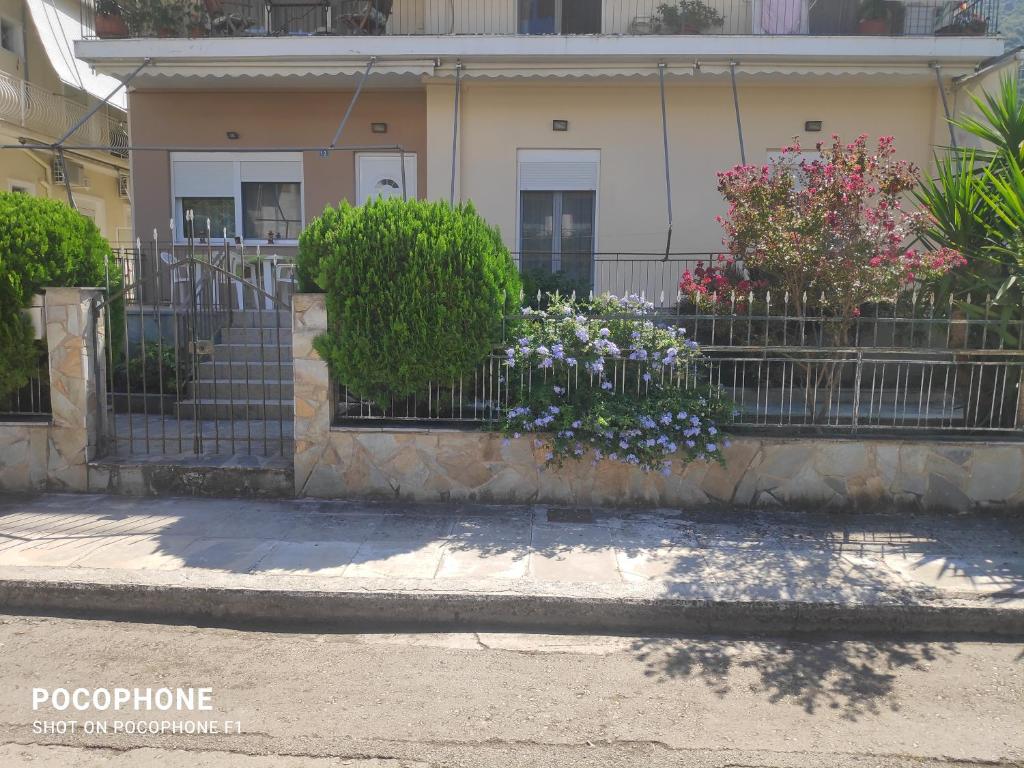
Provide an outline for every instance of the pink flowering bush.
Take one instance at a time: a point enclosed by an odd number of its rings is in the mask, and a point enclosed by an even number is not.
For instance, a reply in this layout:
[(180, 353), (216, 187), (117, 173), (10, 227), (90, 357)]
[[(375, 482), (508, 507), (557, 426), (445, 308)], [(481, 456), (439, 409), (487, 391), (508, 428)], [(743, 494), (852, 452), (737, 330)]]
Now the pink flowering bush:
[(696, 343), (686, 338), (684, 329), (656, 325), (653, 305), (636, 296), (621, 298), (605, 295), (588, 304), (585, 313), (575, 300), (554, 296), (545, 311), (525, 308), (512, 343), (505, 352), (504, 368), (510, 398), (502, 430), (512, 439), (530, 435), (538, 448), (546, 447), (546, 463), (559, 465), (566, 459), (590, 457), (593, 462), (614, 461), (671, 474), (673, 459), (683, 463), (696, 459), (721, 459), (721, 449), (728, 444), (716, 425), (730, 410), (718, 389), (700, 381), (702, 356)]
[(773, 286), (789, 293), (791, 305), (801, 312), (806, 301), (824, 299), (820, 311), (844, 321), (857, 316), (861, 304), (891, 299), (902, 289), (918, 281), (933, 279), (966, 262), (958, 252), (948, 248), (925, 250), (914, 245), (930, 224), (928, 212), (904, 209), (903, 197), (918, 184), (918, 171), (912, 163), (895, 159), (893, 137), (880, 137), (876, 150), (869, 149), (866, 135), (862, 135), (846, 145), (835, 135), (831, 144), (818, 143), (819, 159), (802, 158), (798, 142), (784, 149), (781, 158), (763, 166), (741, 165), (718, 174), (718, 187), (729, 205), (727, 216), (718, 218), (725, 231), (724, 244), (747, 268), (768, 276)]
[(765, 281), (754, 281), (745, 276), (731, 256), (719, 254), (714, 262), (697, 261), (692, 272), (688, 269), (683, 272), (679, 284), (679, 291), (683, 300), (688, 301), (699, 310), (720, 310), (727, 311), (738, 308), (745, 308), (749, 300), (750, 293), (767, 287)]

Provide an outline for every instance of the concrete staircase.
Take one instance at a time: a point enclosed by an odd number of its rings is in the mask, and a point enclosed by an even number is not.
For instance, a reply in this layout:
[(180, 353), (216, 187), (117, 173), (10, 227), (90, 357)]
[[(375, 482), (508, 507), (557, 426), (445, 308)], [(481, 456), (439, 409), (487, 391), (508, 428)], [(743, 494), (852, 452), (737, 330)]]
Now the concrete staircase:
[(197, 373), (189, 387), (189, 398), (179, 402), (179, 418), (190, 419), (197, 410), (199, 419), (292, 421), (294, 410), (292, 347), (290, 311), (284, 310), (247, 311), (233, 313), (230, 326), (221, 330), (214, 339), (213, 353), (202, 357)]

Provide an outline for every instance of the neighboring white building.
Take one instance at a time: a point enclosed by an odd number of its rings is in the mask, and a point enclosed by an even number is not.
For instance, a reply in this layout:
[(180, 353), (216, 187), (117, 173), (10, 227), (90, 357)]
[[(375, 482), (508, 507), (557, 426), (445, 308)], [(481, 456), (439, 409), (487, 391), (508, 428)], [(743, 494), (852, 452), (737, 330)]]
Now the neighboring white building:
[[(74, 57), (73, 42), (81, 36), (82, 6), (72, 0), (0, 0), (0, 145), (52, 143), (63, 136), (98, 101), (107, 96), (119, 83), (114, 77), (95, 73), (90, 65)], [(129, 162), (126, 151), (90, 150), (82, 146), (126, 147), (127, 139), (126, 95), (122, 92), (78, 129), (69, 140), (66, 155), (67, 177), (78, 209), (95, 221), (104, 235), (112, 241), (131, 239), (131, 209), (129, 191)], [(0, 189), (67, 200), (64, 176), (52, 150), (22, 149), (0, 149)]]

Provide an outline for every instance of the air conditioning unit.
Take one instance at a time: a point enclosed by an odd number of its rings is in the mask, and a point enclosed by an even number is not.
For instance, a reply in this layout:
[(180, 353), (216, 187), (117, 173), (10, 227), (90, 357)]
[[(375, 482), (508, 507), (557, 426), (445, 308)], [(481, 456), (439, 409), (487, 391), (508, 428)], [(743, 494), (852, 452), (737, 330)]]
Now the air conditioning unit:
[(130, 187), (129, 176), (125, 174), (119, 174), (117, 180), (118, 196), (123, 199), (130, 199)]
[(52, 173), (54, 184), (62, 184), (70, 182), (71, 186), (80, 187), (89, 187), (90, 183), (88, 178), (85, 174), (84, 166), (80, 164), (66, 161), (62, 164), (59, 158), (55, 158), (53, 162)]

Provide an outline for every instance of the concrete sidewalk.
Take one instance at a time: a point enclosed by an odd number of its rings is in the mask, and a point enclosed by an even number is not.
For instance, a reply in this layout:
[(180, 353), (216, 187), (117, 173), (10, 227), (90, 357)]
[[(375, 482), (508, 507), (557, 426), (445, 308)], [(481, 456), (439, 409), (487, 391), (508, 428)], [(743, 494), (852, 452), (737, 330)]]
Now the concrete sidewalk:
[(270, 622), (326, 624), (341, 629), (396, 627), (608, 632), (812, 633), (1024, 635), (1024, 520), (1005, 516), (816, 515), (780, 512), (626, 512), (455, 504), (440, 506), (340, 502), (159, 499), (55, 494), (31, 497), (0, 496), (0, 611), (83, 612), (215, 623)]

